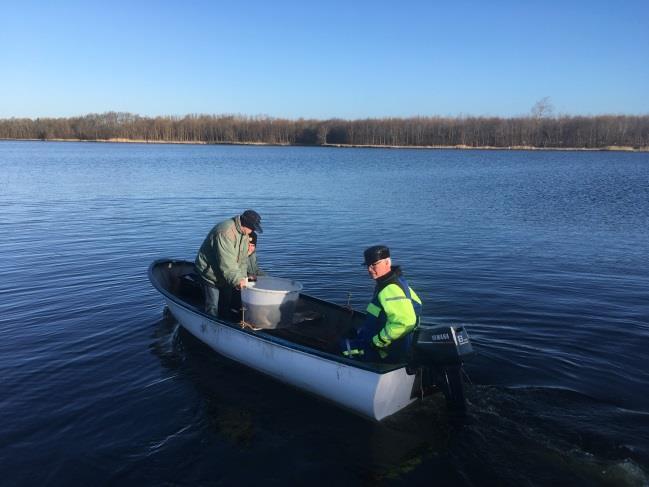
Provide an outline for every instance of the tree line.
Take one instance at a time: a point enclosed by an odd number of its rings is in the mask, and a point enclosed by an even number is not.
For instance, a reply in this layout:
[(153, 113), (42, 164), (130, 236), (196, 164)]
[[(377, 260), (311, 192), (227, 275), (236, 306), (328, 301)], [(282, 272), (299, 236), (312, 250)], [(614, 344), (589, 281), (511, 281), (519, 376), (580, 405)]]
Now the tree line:
[(541, 108), (530, 115), (510, 118), (465, 116), (451, 117), (370, 118), (353, 120), (333, 119), (326, 120), (302, 119), (293, 120), (263, 116), (219, 115), (196, 115), (145, 117), (130, 113), (112, 112), (65, 118), (16, 118), (0, 119), (0, 139), (129, 140), (154, 142), (221, 143), (247, 143), (297, 145), (317, 145), (473, 147), (593, 148), (624, 147), (649, 148), (649, 115), (633, 116), (623, 115), (575, 116), (564, 115), (554, 116), (545, 114)]

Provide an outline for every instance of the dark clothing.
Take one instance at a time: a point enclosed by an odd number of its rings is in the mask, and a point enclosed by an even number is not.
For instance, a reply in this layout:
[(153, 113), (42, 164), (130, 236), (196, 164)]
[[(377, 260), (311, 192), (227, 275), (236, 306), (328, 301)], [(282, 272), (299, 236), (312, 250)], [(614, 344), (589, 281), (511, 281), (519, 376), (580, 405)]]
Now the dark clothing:
[(218, 317), (224, 319), (238, 321), (238, 315), (231, 310), (233, 309), (239, 309), (241, 305), (241, 299), (240, 290), (234, 288), (229, 286), (224, 286), (219, 288)]

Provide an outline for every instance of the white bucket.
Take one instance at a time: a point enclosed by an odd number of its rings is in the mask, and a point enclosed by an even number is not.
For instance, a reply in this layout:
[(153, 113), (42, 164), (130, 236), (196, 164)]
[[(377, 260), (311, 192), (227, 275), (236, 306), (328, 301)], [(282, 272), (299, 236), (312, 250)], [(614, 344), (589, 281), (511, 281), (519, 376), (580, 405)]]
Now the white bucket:
[(257, 281), (249, 282), (246, 288), (242, 289), (241, 296), (244, 312), (244, 320), (251, 325), (261, 328), (276, 328), (280, 326), (286, 326), (291, 324), (296, 305), (299, 297), (299, 293), (302, 289), (302, 284), (294, 280), (265, 276), (258, 276)]

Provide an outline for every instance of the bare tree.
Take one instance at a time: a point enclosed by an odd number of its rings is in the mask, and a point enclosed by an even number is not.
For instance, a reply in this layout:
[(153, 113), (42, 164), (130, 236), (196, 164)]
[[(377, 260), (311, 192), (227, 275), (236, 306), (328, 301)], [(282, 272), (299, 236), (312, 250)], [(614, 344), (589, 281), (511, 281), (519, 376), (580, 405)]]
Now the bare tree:
[(453, 118), (427, 117), (344, 120), (340, 119), (322, 120), (299, 120), (278, 119), (266, 116), (250, 117), (239, 115), (189, 115), (182, 117), (172, 116), (149, 118), (122, 112), (112, 112), (67, 118), (0, 119), (0, 139), (44, 139), (108, 140), (116, 138), (135, 140), (181, 142), (294, 144), (307, 145), (338, 144), (362, 145), (506, 147), (521, 146), (563, 148), (604, 148), (612, 146), (649, 147), (649, 116), (604, 115), (591, 117), (562, 115), (555, 118), (550, 100), (546, 97), (536, 103), (528, 117), (505, 118), (464, 116)]
[(546, 118), (552, 117), (554, 110), (550, 97), (546, 96), (539, 100), (534, 105), (531, 110), (532, 116), (537, 119)]

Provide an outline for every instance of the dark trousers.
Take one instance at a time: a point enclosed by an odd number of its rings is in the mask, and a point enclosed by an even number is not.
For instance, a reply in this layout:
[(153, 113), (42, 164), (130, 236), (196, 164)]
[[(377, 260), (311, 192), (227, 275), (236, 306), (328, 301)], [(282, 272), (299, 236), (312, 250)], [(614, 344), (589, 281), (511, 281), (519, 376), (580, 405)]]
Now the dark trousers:
[(232, 318), (231, 305), (234, 292), (234, 288), (227, 286), (219, 287), (218, 315), (219, 318), (226, 320), (231, 320)]
[(237, 322), (241, 320), (242, 316), (241, 310), (242, 306), (241, 295), (241, 291), (231, 287), (219, 288), (220, 296), (218, 306), (218, 314), (219, 318)]

